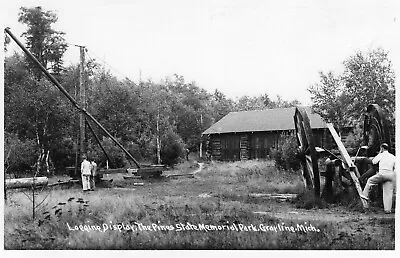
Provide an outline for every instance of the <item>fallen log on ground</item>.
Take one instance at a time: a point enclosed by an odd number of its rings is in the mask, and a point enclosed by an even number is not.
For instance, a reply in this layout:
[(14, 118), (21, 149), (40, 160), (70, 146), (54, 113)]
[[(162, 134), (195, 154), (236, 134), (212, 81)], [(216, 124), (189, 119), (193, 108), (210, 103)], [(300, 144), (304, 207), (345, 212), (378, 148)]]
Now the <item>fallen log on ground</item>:
[(6, 182), (6, 189), (26, 188), (32, 187), (45, 186), (48, 184), (48, 178), (46, 177), (37, 177), (35, 178), (26, 178), (10, 179), (6, 179), (5, 184)]
[(251, 193), (250, 192), (249, 197), (260, 198), (274, 199), (284, 201), (296, 198), (297, 196), (297, 194), (280, 194), (272, 193), (268, 194), (258, 193)]
[(124, 176), (122, 177), (126, 180), (133, 179), (140, 179), (143, 177), (139, 176), (127, 175), (128, 176)]

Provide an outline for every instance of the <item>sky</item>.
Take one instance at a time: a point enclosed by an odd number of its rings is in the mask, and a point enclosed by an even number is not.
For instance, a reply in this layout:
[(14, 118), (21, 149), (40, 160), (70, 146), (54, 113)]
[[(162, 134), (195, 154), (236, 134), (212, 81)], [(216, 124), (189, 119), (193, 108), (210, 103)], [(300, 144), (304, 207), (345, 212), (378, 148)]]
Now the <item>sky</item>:
[[(139, 0), (55, 1), (7, 0), (0, 3), (4, 26), (10, 27), (13, 34), (19, 37), (26, 27), (17, 21), (20, 6), (29, 7), (41, 6), (46, 10), (56, 11), (59, 19), (54, 28), (66, 33), (65, 38), (68, 43), (87, 46), (89, 58), (94, 58), (121, 79), (127, 77), (136, 82), (149, 79), (157, 82), (176, 73), (183, 76), (187, 82), (195, 81), (198, 86), (212, 93), (217, 89), (233, 100), (244, 95), (257, 96), (266, 93), (273, 98), (278, 95), (287, 100), (297, 99), (306, 105), (312, 103), (307, 88), (319, 81), (319, 72), (332, 71), (339, 75), (343, 70), (343, 61), (358, 51), (367, 52), (379, 47), (388, 52), (397, 76), (400, 69), (400, 1), (345, 1), (341, 0), (331, 1), (318, 0), (314, 1), (293, 0), (279, 1), (231, 0), (227, 1), (195, 0)], [(65, 65), (75, 64), (79, 63), (79, 49), (71, 44), (65, 55)]]

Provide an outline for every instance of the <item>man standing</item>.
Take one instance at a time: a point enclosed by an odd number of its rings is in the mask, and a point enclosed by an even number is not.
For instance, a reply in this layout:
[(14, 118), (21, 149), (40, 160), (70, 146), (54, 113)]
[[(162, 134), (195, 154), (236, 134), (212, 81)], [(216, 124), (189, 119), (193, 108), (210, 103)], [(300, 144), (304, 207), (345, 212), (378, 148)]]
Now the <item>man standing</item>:
[(91, 165), (89, 161), (87, 159), (86, 155), (83, 155), (82, 158), (83, 160), (81, 164), (81, 171), (82, 179), (83, 191), (85, 192), (89, 190), (90, 190), (90, 183), (91, 169)]
[(379, 164), (379, 172), (375, 175), (369, 178), (363, 191), (363, 195), (361, 197), (369, 201), (369, 194), (370, 190), (373, 185), (377, 185), (378, 183), (382, 183), (383, 193), (383, 199), (384, 209), (385, 213), (391, 213), (392, 205), (393, 189), (395, 181), (395, 156), (388, 152), (388, 144), (384, 143), (381, 146), (380, 152), (372, 161), (373, 164)]
[(95, 185), (95, 179), (96, 175), (97, 165), (95, 162), (96, 161), (92, 158), (90, 165), (91, 163), (91, 168), (90, 185), (90, 190), (93, 191), (94, 191)]

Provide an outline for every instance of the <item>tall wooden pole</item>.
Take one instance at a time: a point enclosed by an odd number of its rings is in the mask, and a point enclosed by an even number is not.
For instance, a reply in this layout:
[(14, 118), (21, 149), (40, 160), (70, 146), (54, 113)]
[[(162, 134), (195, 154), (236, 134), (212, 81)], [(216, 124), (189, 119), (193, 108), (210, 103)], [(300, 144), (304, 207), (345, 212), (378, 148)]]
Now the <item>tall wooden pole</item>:
[(157, 153), (157, 163), (158, 165), (161, 164), (161, 144), (160, 139), (159, 124), (159, 120), (160, 116), (159, 112), (159, 108), (158, 106), (157, 112), (156, 129), (156, 137)]
[[(199, 157), (201, 158), (203, 157), (202, 150), (203, 146), (202, 139), (200, 136), (200, 140), (199, 153)], [(203, 130), (203, 117), (201, 112), (200, 116), (200, 120), (201, 130)]]
[[(80, 150), (79, 145), (79, 139), (80, 135), (78, 125), (78, 116), (80, 113), (81, 112), (77, 112), (76, 109), (72, 109), (74, 110), (73, 115), (73, 119), (74, 123), (73, 125), (73, 129), (75, 140), (74, 139), (75, 157), (75, 162), (74, 177), (76, 177), (80, 174), (78, 172), (79, 162), (79, 154)], [(78, 99), (78, 87), (75, 83), (74, 85), (74, 98), (77, 99)]]
[[(80, 99), (79, 97), (81, 107), (86, 108), (86, 92), (84, 80), (85, 80), (84, 75), (84, 69), (85, 55), (84, 50), (85, 52), (85, 48), (84, 46), (80, 46), (80, 85)], [(85, 123), (85, 115), (82, 111), (79, 116), (80, 118), (80, 156), (82, 160), (82, 154), (86, 154), (87, 149), (86, 147), (85, 134), (86, 136), (85, 128), (86, 124)]]

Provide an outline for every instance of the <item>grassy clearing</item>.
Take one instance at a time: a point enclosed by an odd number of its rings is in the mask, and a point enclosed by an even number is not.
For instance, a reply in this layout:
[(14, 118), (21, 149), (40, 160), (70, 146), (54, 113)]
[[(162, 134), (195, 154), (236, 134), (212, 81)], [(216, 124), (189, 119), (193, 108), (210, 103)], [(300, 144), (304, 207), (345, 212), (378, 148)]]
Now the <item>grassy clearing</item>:
[[(30, 201), (21, 193), (13, 193), (5, 207), (5, 249), (11, 249), (394, 249), (394, 221), (389, 221), (385, 224), (380, 220), (357, 223), (360, 229), (346, 228), (340, 223), (315, 220), (281, 219), (274, 216), (274, 212), (279, 212), (283, 206), (290, 209), (290, 203), (278, 203), (274, 201), (248, 197), (249, 193), (298, 193), (302, 191), (302, 181), (298, 174), (278, 171), (268, 162), (247, 161), (249, 162), (219, 163), (207, 164), (203, 171), (199, 172), (194, 179), (187, 178), (154, 180), (146, 181), (144, 186), (132, 188), (129, 181), (118, 182), (120, 188), (99, 188), (94, 192), (83, 194), (79, 187), (67, 189), (52, 189), (51, 195), (35, 221), (31, 219)], [(302, 231), (290, 232), (290, 226), (311, 225), (321, 231)], [(195, 230), (193, 226), (203, 225), (216, 226), (218, 230)], [(196, 168), (193, 164), (187, 164), (176, 169), (183, 173), (185, 165), (189, 172)], [(361, 228), (381, 230), (378, 238), (371, 232)], [(289, 226), (285, 229), (267, 230), (265, 226), (277, 227)], [(270, 210), (271, 213), (259, 215), (252, 211)], [(256, 230), (246, 231), (244, 227), (252, 224)], [(47, 193), (43, 191), (37, 199), (43, 198)], [(209, 193), (208, 199), (200, 196), (205, 193)], [(183, 226), (192, 228), (184, 230)]]
[(232, 186), (237, 193), (299, 193), (303, 191), (304, 187), (300, 174), (292, 171), (277, 170), (272, 161), (242, 161), (227, 163), (216, 162), (212, 165), (207, 167), (198, 175), (208, 183), (216, 182), (225, 186)]

